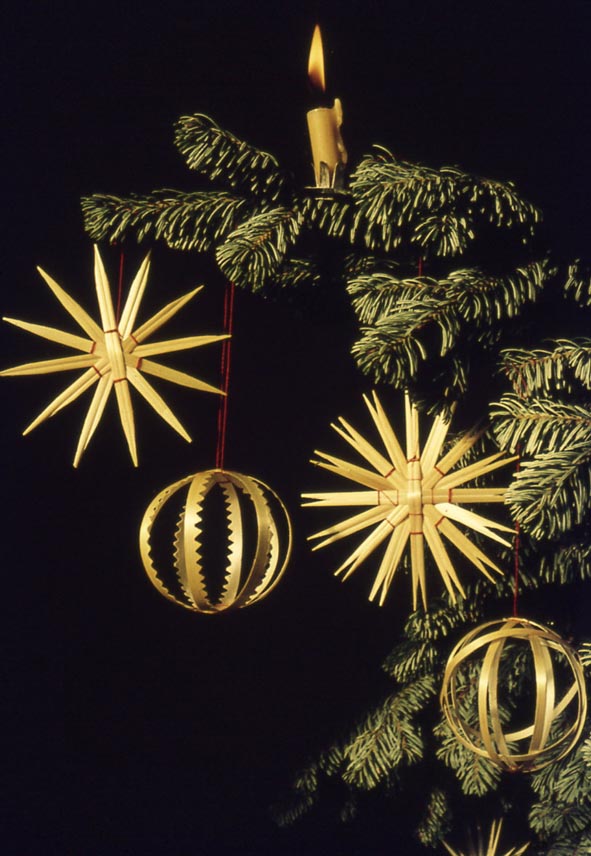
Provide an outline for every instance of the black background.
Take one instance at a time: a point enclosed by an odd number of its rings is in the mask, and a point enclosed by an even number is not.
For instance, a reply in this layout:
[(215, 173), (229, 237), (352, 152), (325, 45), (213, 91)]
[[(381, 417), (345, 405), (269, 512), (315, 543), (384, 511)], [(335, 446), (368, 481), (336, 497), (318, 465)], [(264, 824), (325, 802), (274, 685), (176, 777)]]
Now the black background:
[[(137, 552), (137, 530), (146, 504), (165, 484), (214, 464), (216, 400), (164, 384), (163, 393), (195, 439), (189, 447), (140, 402), (137, 408), (140, 469), (131, 466), (112, 403), (77, 472), (70, 465), (88, 396), (22, 439), (19, 432), (65, 384), (59, 376), (2, 380), (4, 630), (6, 722), (6, 854), (415, 853), (403, 819), (413, 809), (409, 795), (372, 805), (357, 825), (341, 828), (328, 810), (285, 832), (272, 825), (268, 807), (285, 793), (293, 772), (389, 688), (378, 667), (400, 629), (409, 604), (400, 597), (382, 609), (367, 602), (368, 575), (342, 586), (331, 576), (332, 556), (310, 556), (304, 538), (320, 521), (298, 510), (299, 493), (319, 484), (308, 460), (314, 448), (339, 451), (328, 425), (340, 413), (365, 424), (360, 398), (367, 385), (348, 356), (353, 330), (344, 308), (311, 316), (297, 299), (270, 303), (243, 293), (237, 298), (227, 466), (270, 482), (293, 512), (297, 547), (283, 584), (263, 604), (223, 617), (194, 616), (165, 602), (146, 580)], [(38, 263), (96, 316), (90, 244), (82, 229), (79, 197), (91, 192), (127, 193), (196, 185), (172, 144), (172, 122), (183, 113), (204, 112), (239, 136), (273, 153), (306, 184), (311, 180), (304, 111), (311, 106), (305, 71), (311, 31), (318, 18), (323, 26), (330, 88), (344, 101), (346, 142), (353, 164), (372, 143), (385, 144), (401, 157), (437, 166), (448, 162), (500, 180), (513, 179), (524, 195), (543, 208), (555, 248), (565, 258), (589, 255), (589, 7), (587, 3), (371, 2), (281, 4), (217, 2), (59, 2), (10, 5), (3, 13), (4, 200), (1, 310), (6, 315), (75, 330), (34, 269)], [(170, 326), (170, 336), (221, 330), (223, 282), (209, 261), (156, 247), (142, 317), (200, 281), (208, 287)], [(3, 366), (61, 354), (61, 350), (5, 325), (1, 342)], [(216, 383), (220, 351), (214, 347), (169, 362)], [(145, 250), (125, 247), (127, 282)], [(104, 247), (105, 262), (116, 283), (119, 249)], [(556, 335), (568, 334), (557, 318)]]

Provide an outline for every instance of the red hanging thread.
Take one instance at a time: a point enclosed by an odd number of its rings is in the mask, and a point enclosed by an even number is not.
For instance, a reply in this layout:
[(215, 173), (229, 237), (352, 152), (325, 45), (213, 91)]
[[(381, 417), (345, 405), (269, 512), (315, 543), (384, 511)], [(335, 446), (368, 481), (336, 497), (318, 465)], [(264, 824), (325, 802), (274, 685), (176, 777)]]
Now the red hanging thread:
[(121, 311), (123, 284), (124, 260), (124, 252), (121, 246), (120, 253), (119, 267), (118, 290), (117, 297), (116, 310), (115, 317), (118, 325), (120, 319)]
[(421, 277), (423, 273), (423, 257), (419, 255), (418, 264), (418, 276)]
[[(513, 617), (517, 617), (519, 578), (519, 567), (520, 559), (519, 555), (520, 541), (520, 526), (519, 521), (516, 521), (516, 530), (514, 540), (514, 582), (513, 605)], [(516, 473), (520, 472), (520, 447), (518, 446), (516, 450), (517, 454)]]
[(227, 283), (224, 298), (224, 316), (223, 320), (224, 332), (229, 334), (230, 338), (224, 340), (222, 346), (220, 373), (220, 385), (224, 395), (220, 397), (218, 410), (217, 429), (216, 468), (223, 470), (224, 466), (228, 410), (228, 400), (231, 360), (231, 344), (232, 340), (235, 287), (233, 283)]

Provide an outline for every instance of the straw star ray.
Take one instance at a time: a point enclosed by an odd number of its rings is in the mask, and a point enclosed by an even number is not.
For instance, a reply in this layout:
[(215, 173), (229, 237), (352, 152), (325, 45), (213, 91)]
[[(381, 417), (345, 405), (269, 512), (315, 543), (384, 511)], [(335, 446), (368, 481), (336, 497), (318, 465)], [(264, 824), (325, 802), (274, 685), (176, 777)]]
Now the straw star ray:
[(190, 388), (224, 395), (221, 390), (188, 374), (165, 366), (147, 357), (194, 348), (226, 339), (228, 335), (211, 335), (195, 336), (145, 343), (148, 338), (167, 322), (201, 290), (202, 285), (169, 303), (134, 330), (135, 323), (147, 282), (150, 264), (150, 253), (144, 258), (132, 283), (120, 317), (116, 319), (107, 275), (97, 246), (94, 246), (94, 275), (100, 315), (100, 325), (51, 277), (39, 267), (39, 272), (57, 299), (86, 335), (80, 336), (51, 327), (9, 318), (2, 319), (45, 339), (64, 345), (82, 353), (77, 355), (28, 363), (2, 371), (0, 375), (9, 376), (46, 373), (83, 369), (83, 373), (60, 393), (33, 421), (22, 434), (27, 434), (44, 421), (54, 415), (96, 384), (96, 388), (85, 418), (74, 458), (74, 467), (78, 464), (100, 421), (110, 394), (114, 387), (121, 423), (133, 463), (138, 464), (134, 417), (130, 391), (132, 385), (164, 420), (188, 442), (192, 439), (171, 409), (141, 372)]
[(507, 546), (512, 545), (493, 530), (512, 532), (510, 528), (462, 507), (462, 503), (502, 502), (507, 488), (460, 487), (466, 483), (516, 459), (506, 457), (500, 452), (450, 472), (482, 435), (483, 431), (475, 429), (466, 433), (440, 458), (450, 424), (440, 416), (435, 419), (422, 451), (420, 447), (418, 411), (405, 396), (406, 454), (402, 448), (375, 392), (372, 399), (363, 397), (386, 450), (385, 456), (341, 417), (339, 423), (331, 426), (373, 469), (366, 468), (318, 451), (314, 464), (362, 486), (364, 490), (304, 494), (305, 505), (318, 507), (355, 506), (365, 509), (311, 536), (309, 540), (323, 539), (312, 548), (317, 550), (345, 537), (369, 528), (370, 532), (335, 572), (346, 580), (383, 542), (387, 543), (370, 595), (370, 600), (377, 598), (382, 605), (409, 541), (412, 582), (413, 606), (416, 610), (419, 591), (423, 605), (427, 608), (425, 545), (429, 549), (449, 594), (454, 602), (456, 592), (465, 593), (441, 536), (450, 542), (485, 576), (492, 580), (491, 571), (502, 572), (455, 524), (459, 523)]

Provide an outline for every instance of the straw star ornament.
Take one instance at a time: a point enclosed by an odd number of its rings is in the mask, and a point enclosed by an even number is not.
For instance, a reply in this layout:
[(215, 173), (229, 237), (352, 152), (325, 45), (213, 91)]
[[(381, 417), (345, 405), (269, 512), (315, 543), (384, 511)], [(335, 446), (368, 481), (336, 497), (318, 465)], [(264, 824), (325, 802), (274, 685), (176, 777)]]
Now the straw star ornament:
[(134, 465), (138, 464), (134, 417), (130, 391), (132, 385), (167, 423), (189, 442), (191, 438), (178, 419), (142, 373), (147, 373), (186, 387), (209, 392), (223, 394), (220, 390), (188, 374), (169, 368), (147, 357), (198, 347), (229, 338), (225, 335), (192, 336), (142, 344), (201, 291), (202, 285), (166, 305), (135, 330), (134, 326), (146, 285), (150, 266), (150, 253), (145, 257), (132, 283), (120, 317), (116, 318), (107, 277), (99, 250), (94, 246), (94, 275), (100, 315), (100, 324), (94, 321), (80, 305), (40, 267), (39, 272), (57, 299), (85, 333), (85, 337), (50, 327), (9, 318), (4, 320), (36, 335), (82, 352), (76, 355), (24, 364), (1, 372), (5, 376), (48, 373), (83, 369), (82, 374), (53, 400), (22, 433), (27, 434), (96, 384), (96, 389), (85, 418), (73, 462), (76, 467), (99, 423), (110, 394), (114, 387), (122, 427)]
[(443, 540), (443, 535), (485, 576), (492, 580), (491, 570), (502, 572), (454, 523), (459, 523), (509, 547), (510, 543), (492, 530), (513, 531), (508, 527), (461, 507), (462, 503), (502, 502), (507, 488), (459, 487), (467, 482), (514, 461), (500, 452), (452, 472), (453, 468), (483, 434), (483, 430), (472, 430), (461, 437), (446, 454), (440, 457), (450, 424), (440, 416), (435, 419), (422, 451), (419, 444), (419, 424), (418, 411), (405, 396), (406, 449), (404, 453), (375, 392), (372, 401), (363, 397), (386, 450), (387, 458), (342, 418), (331, 426), (374, 469), (368, 469), (321, 452), (314, 452), (323, 460), (312, 460), (314, 464), (362, 486), (364, 490), (303, 494), (307, 506), (354, 506), (367, 508), (311, 536), (309, 540), (323, 538), (313, 549), (319, 549), (347, 536), (371, 528), (370, 532), (335, 572), (346, 580), (383, 542), (387, 543), (370, 595), (370, 601), (377, 597), (382, 605), (409, 541), (412, 582), (413, 609), (417, 609), (417, 598), (420, 591), (423, 607), (427, 607), (425, 547), (429, 549), (449, 594), (454, 602), (456, 591), (466, 596)]
[(441, 842), (451, 856), (522, 856), (528, 848), (529, 844), (512, 847), (503, 854), (498, 852), (503, 821), (499, 820), (492, 823), (489, 837), (487, 843), (485, 843), (481, 832), (478, 833), (478, 839), (476, 843), (470, 842), (467, 850), (457, 850), (453, 848), (444, 840)]

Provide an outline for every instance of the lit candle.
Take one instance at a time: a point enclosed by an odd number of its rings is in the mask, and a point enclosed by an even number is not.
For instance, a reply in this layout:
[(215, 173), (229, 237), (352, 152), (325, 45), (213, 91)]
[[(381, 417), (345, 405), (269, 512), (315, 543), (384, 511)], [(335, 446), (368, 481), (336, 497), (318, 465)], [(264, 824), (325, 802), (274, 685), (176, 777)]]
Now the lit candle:
[[(307, 118), (317, 188), (325, 188), (342, 189), (344, 182), (344, 168), (347, 162), (347, 153), (340, 132), (343, 116), (341, 102), (336, 98), (332, 107), (319, 107), (308, 111)], [(325, 92), (324, 57), (320, 29), (317, 24), (314, 31), (310, 52), (308, 72), (311, 83), (318, 90)]]

